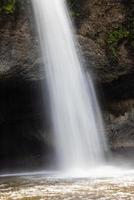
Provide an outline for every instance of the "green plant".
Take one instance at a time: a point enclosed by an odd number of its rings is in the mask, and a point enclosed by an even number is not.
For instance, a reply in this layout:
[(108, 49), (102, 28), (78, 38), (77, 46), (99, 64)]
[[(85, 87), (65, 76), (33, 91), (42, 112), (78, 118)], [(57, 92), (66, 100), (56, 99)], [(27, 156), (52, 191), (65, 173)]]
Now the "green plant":
[(113, 56), (116, 57), (117, 55), (117, 49), (118, 45), (121, 40), (128, 39), (128, 38), (130, 34), (130, 32), (124, 28), (122, 27), (120, 27), (115, 30), (109, 33), (107, 40), (108, 47), (110, 51), (111, 51)]
[(7, 0), (3, 1), (5, 0), (0, 0), (0, 13), (11, 14), (15, 12), (15, 10), (16, 0)]

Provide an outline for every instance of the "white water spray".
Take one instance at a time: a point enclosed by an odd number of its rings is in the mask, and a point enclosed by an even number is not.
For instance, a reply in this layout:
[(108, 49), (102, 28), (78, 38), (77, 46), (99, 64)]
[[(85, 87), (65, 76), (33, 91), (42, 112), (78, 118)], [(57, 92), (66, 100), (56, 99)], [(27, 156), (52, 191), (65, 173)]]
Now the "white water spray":
[(102, 120), (92, 82), (90, 75), (88, 77), (88, 82), (76, 49), (76, 41), (74, 40), (72, 24), (68, 12), (66, 4), (64, 0), (32, 0), (37, 24), (41, 47), (50, 95), (51, 112), (53, 127), (56, 152), (57, 152), (57, 161), (62, 169), (70, 170), (76, 168), (82, 170), (88, 169), (93, 166), (101, 165), (105, 161), (104, 150), (106, 145)]

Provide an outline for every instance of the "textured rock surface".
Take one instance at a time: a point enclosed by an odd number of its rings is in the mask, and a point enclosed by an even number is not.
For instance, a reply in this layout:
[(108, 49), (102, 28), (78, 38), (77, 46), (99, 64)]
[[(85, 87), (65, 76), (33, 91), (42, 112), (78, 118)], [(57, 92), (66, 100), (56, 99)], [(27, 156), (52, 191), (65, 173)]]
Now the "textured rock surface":
[[(82, 47), (86, 62), (88, 68), (95, 70), (95, 73), (98, 73), (97, 80), (102, 83), (107, 83), (116, 80), (120, 77), (129, 74), (133, 73), (133, 67), (134, 61), (133, 54), (134, 52), (130, 45), (128, 37), (122, 36), (124, 38), (117, 38), (116, 55), (115, 57), (113, 56), (109, 46), (109, 35), (113, 32), (121, 27), (125, 27), (127, 31), (130, 31), (132, 25), (130, 19), (130, 17), (133, 21), (133, 12), (132, 8), (133, 4), (133, 0), (129, 1), (129, 3), (125, 3), (125, 0), (100, 0), (102, 1), (94, 0), (85, 0), (84, 2), (80, 0), (76, 0), (73, 4), (74, 14), (75, 18), (75, 22), (77, 26), (77, 30), (78, 38)], [(39, 77), (42, 77), (42, 71), (40, 74), (41, 66), (39, 70), (39, 66), (41, 65), (41, 60), (39, 54), (38, 41), (33, 24), (34, 24), (34, 19), (30, 3), (29, 3), (23, 11), (23, 9), (18, 13), (11, 15), (7, 16), (1, 16), (0, 21), (0, 77), (5, 76), (14, 77), (18, 76), (24, 79), (39, 79)], [(126, 23), (130, 25), (130, 27), (126, 27)]]
[[(86, 61), (87, 67), (95, 71), (95, 78), (102, 87), (101, 92), (104, 96), (102, 98), (102, 105), (105, 101), (105, 106), (103, 105), (103, 108), (106, 112), (106, 131), (108, 134), (109, 142), (111, 145), (111, 149), (115, 150), (122, 149), (134, 149), (134, 130), (133, 123), (134, 119), (132, 113), (134, 105), (134, 64), (134, 49), (132, 45), (133, 38), (126, 36), (128, 33), (134, 35), (133, 31), (134, 13), (133, 8), (134, 2), (133, 0), (129, 1), (113, 0), (100, 0), (102, 1), (95, 0), (85, 1), (80, 1), (74, 5), (75, 12), (79, 12), (79, 15), (76, 15), (76, 20), (78, 29), (78, 33), (80, 41)], [(113, 42), (116, 37), (116, 44), (112, 50), (111, 49)]]
[(33, 18), (31, 6), (27, 5), (27, 9), (25, 10), (21, 10), (20, 13), (16, 13), (12, 15), (2, 15), (0, 18), (0, 80), (7, 79), (39, 80), (40, 79), (42, 75), (41, 68), (41, 63), (40, 59), (39, 52), (37, 37), (35, 37), (35, 32), (33, 28), (34, 18)]
[[(102, 1), (95, 0), (88, 1), (80, 2), (78, 8), (76, 5), (77, 12), (79, 12), (79, 17), (75, 18), (78, 20), (78, 34), (81, 36), (80, 39), (84, 53), (87, 63), (93, 61), (91, 66), (98, 72), (97, 80), (104, 83), (113, 81), (119, 78), (121, 76), (133, 72), (133, 68), (134, 60), (132, 55), (134, 51), (127, 46), (128, 42), (128, 38), (124, 37), (120, 39), (117, 38), (116, 56), (112, 56), (111, 53), (108, 42), (113, 42), (109, 40), (109, 35), (113, 32), (120, 27), (125, 27), (125, 23), (130, 24), (131, 25), (128, 19), (128, 13), (131, 13), (131, 18), (134, 16), (129, 6), (133, 6), (133, 1), (130, 1), (130, 5), (125, 3), (124, 1), (118, 0), (119, 1), (113, 0), (100, 0)], [(128, 27), (127, 30), (130, 31)]]

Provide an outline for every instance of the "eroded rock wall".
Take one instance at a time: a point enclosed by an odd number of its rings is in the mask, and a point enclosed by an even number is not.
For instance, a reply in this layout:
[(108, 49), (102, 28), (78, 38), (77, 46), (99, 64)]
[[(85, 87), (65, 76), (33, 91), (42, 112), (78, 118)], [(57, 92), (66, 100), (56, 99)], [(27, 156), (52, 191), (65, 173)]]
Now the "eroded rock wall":
[(134, 123), (133, 109), (134, 107), (134, 47), (134, 1), (116, 0), (87, 0), (77, 2), (72, 6), (76, 13), (75, 17), (78, 30), (78, 34), (85, 58), (86, 59), (87, 69), (92, 70), (95, 74), (95, 78), (100, 88), (102, 87), (100, 95), (104, 94), (103, 95), (102, 99), (103, 108), (105, 115), (104, 117), (106, 122), (106, 129), (109, 136), (108, 137), (111, 144), (111, 148), (115, 149), (122, 148), (134, 148), (133, 141), (134, 129), (132, 124)]

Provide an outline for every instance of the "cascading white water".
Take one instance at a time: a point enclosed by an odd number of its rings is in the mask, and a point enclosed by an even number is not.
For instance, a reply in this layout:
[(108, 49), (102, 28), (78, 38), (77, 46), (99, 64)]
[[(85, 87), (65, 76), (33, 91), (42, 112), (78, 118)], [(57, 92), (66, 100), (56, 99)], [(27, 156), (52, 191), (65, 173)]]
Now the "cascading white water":
[(106, 143), (104, 133), (103, 124), (94, 89), (90, 75), (88, 75), (88, 81), (80, 61), (76, 48), (76, 42), (73, 35), (73, 27), (68, 12), (65, 0), (32, 0), (36, 20), (39, 34), (40, 42), (46, 73), (50, 96), (51, 112), (56, 150), (57, 154), (57, 160), (61, 168), (69, 170), (73, 168), (77, 168), (83, 170), (103, 163), (105, 159), (104, 156), (104, 150), (106, 147)]

